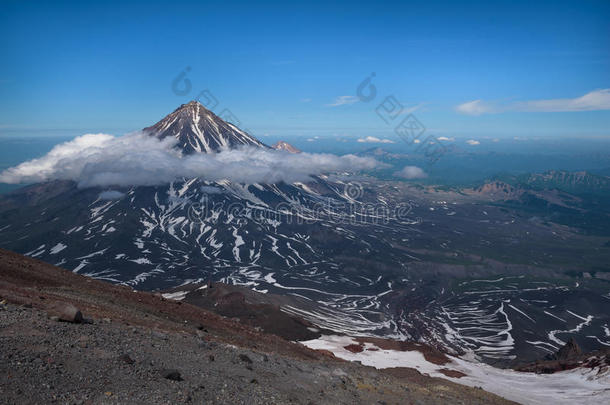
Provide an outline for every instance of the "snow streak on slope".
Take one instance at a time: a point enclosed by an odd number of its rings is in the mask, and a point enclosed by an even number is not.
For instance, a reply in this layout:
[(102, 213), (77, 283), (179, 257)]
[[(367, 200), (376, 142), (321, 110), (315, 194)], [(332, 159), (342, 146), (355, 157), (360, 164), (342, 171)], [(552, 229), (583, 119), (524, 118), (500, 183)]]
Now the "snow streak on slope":
[(490, 358), (505, 358), (512, 359), (516, 358), (511, 353), (514, 348), (514, 340), (511, 334), (513, 327), (505, 311), (504, 302), (500, 302), (497, 309), (482, 307), (477, 303), (455, 306), (452, 311), (443, 307), (443, 312), (451, 323), (458, 326), (451, 327), (447, 322), (445, 325), (448, 339), (455, 342), (460, 341), (462, 346), (474, 349), (478, 355)]
[[(445, 297), (441, 297), (424, 315), (424, 319), (431, 324), (440, 323), (443, 328), (437, 329), (436, 340), (440, 337), (457, 351), (465, 350), (471, 351), (482, 359), (491, 362), (516, 359), (516, 354), (527, 352), (532, 360), (554, 353), (571, 337), (582, 336), (590, 336), (604, 346), (606, 342), (603, 332), (606, 317), (602, 309), (606, 305), (601, 297), (570, 289), (561, 283), (554, 284), (548, 281), (538, 281), (534, 278), (522, 276), (507, 276), (494, 279), (481, 279), (462, 282), (458, 288), (463, 288), (459, 292), (453, 291)], [(586, 314), (576, 312), (593, 309), (598, 311)], [(425, 341), (432, 343), (433, 339)]]

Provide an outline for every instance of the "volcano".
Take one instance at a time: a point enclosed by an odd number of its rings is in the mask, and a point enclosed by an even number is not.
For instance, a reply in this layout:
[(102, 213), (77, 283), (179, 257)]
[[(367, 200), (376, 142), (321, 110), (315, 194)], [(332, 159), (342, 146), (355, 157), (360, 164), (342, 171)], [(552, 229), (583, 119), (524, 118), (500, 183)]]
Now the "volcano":
[(172, 136), (178, 140), (178, 146), (186, 153), (204, 152), (209, 153), (234, 148), (240, 146), (250, 146), (270, 148), (259, 140), (230, 123), (226, 122), (195, 100), (182, 105), (154, 125), (143, 129), (144, 133), (162, 139)]

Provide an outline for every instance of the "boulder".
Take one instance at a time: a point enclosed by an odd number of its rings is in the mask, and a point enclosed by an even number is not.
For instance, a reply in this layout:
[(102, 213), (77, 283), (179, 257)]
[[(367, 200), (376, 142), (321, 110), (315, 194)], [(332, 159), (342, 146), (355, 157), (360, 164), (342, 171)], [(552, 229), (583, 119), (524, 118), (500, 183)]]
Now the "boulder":
[(174, 369), (165, 369), (161, 371), (161, 375), (165, 378), (174, 381), (182, 381), (181, 373), (178, 371)]
[(79, 323), (83, 322), (83, 317), (81, 311), (72, 304), (67, 303), (62, 305), (58, 309), (58, 316), (60, 321), (75, 323)]
[(135, 359), (134, 361), (129, 354), (124, 354), (120, 356), (119, 359), (125, 363), (131, 365), (135, 363)]

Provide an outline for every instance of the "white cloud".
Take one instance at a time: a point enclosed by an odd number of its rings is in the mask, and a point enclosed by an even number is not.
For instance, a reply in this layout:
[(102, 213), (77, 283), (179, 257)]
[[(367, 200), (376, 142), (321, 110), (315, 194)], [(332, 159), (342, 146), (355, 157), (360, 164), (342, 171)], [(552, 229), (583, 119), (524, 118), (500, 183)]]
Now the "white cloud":
[(457, 111), (463, 114), (472, 115), (479, 115), (492, 112), (492, 110), (490, 106), (486, 104), (481, 100), (476, 100), (468, 102), (458, 105), (456, 108)]
[(443, 136), (437, 138), (438, 141), (453, 141), (456, 139), (452, 137), (451, 138)]
[(456, 110), (461, 113), (471, 115), (477, 115), (493, 113), (512, 112), (572, 112), (585, 111), (610, 110), (610, 89), (602, 89), (589, 92), (581, 97), (573, 98), (565, 98), (522, 101), (506, 104), (499, 104), (480, 100), (476, 100), (457, 105)]
[(471, 140), (467, 140), (466, 143), (473, 146), (475, 145), (479, 145), (480, 143), (480, 142), (476, 140), (470, 139)]
[(406, 107), (402, 109), (398, 115), (403, 116), (401, 115), (406, 115), (411, 114), (416, 111), (423, 107), (426, 104), (424, 103), (419, 103), (415, 105), (410, 107)]
[(368, 137), (357, 139), (357, 142), (362, 143), (384, 143), (388, 144), (391, 143), (395, 143), (395, 142), (389, 139), (381, 139), (376, 137), (370, 136), (366, 136)]
[(406, 166), (401, 170), (394, 173), (395, 176), (404, 178), (409, 179), (415, 179), (426, 178), (427, 174), (420, 168), (416, 166)]
[(556, 99), (544, 100), (528, 101), (520, 103), (516, 103), (516, 111), (531, 111), (554, 112), (581, 111), (606, 110), (610, 110), (610, 89), (603, 89), (590, 92), (580, 97), (571, 99), (567, 98), (563, 99)]
[(351, 104), (355, 103), (359, 101), (359, 98), (355, 96), (338, 96), (333, 103), (326, 105), (329, 106), (334, 107), (338, 106)]
[(373, 158), (351, 155), (313, 154), (309, 153), (291, 154), (280, 151), (251, 147), (228, 150), (213, 154), (196, 153), (184, 156), (174, 146), (177, 139), (169, 138), (162, 140), (140, 133), (134, 133), (120, 137), (103, 134), (87, 134), (56, 146), (45, 156), (25, 162), (0, 173), (0, 183), (34, 183), (52, 180), (74, 180), (81, 187), (159, 185), (183, 178), (199, 178), (210, 181), (228, 180), (240, 183), (268, 183), (306, 181), (313, 175), (343, 171), (353, 171), (370, 169), (383, 165)]

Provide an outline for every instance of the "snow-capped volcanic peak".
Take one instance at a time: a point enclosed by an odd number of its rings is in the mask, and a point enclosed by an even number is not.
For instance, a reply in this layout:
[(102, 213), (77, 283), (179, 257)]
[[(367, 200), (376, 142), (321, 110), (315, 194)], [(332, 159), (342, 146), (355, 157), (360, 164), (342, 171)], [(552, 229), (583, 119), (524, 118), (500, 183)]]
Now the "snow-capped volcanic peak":
[(291, 153), (299, 153), (302, 151), (290, 144), (284, 141), (279, 141), (271, 147), (277, 150), (282, 150), (287, 151)]
[(143, 129), (144, 132), (162, 139), (168, 137), (174, 137), (178, 139), (178, 145), (185, 153), (204, 152), (208, 153), (233, 148), (244, 145), (248, 145), (260, 147), (269, 147), (234, 125), (225, 121), (196, 101), (192, 101), (182, 105), (173, 112), (154, 125)]

